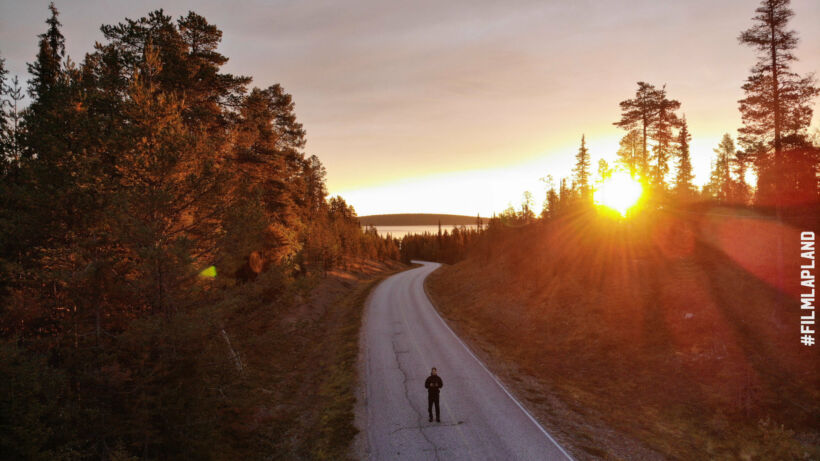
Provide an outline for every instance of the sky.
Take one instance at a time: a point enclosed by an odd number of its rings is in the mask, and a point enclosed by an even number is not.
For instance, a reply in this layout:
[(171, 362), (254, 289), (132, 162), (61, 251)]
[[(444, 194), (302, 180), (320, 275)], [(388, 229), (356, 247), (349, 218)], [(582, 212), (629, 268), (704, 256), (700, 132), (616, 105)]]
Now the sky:
[[(223, 71), (252, 76), (254, 86), (265, 87), (278, 82), (295, 98), (297, 116), (307, 130), (307, 153), (317, 155), (327, 168), (329, 193), (343, 196), (361, 215), (408, 212), (449, 213), (487, 216), (521, 202), (524, 190), (531, 192), (539, 209), (545, 192), (544, 177), (569, 177), (582, 133), (586, 138), (595, 169), (601, 157), (613, 164), (622, 131), (611, 124), (620, 118), (619, 101), (632, 97), (638, 80), (666, 86), (669, 96), (680, 101), (692, 135), (692, 153), (697, 185), (707, 182), (714, 148), (724, 132), (734, 136), (741, 123), (736, 101), (742, 97), (741, 86), (755, 60), (754, 50), (738, 45), (738, 34), (750, 26), (757, 0), (489, 1), (428, 1), (410, 2), (364, 1), (146, 1), (56, 0), (70, 57), (77, 62), (103, 37), (98, 26), (140, 17), (159, 7), (176, 18), (193, 9), (223, 30), (221, 52), (230, 58)], [(37, 50), (37, 35), (44, 32), (48, 1), (0, 0), (0, 53), (12, 75), (27, 79), (25, 62), (31, 62)], [(801, 73), (820, 71), (820, 1), (793, 0), (791, 26), (801, 37), (794, 70)]]

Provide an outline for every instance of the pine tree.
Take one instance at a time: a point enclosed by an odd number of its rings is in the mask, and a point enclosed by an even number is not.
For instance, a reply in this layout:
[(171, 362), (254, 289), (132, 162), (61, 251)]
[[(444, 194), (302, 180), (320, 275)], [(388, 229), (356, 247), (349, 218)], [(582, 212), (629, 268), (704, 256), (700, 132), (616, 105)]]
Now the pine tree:
[(62, 61), (65, 56), (65, 39), (60, 30), (61, 24), (58, 19), (59, 13), (53, 2), (48, 5), (51, 15), (46, 21), (49, 30), (39, 36), (39, 50), (35, 62), (27, 65), (32, 78), (29, 82), (29, 91), (33, 99), (38, 100), (45, 98), (49, 92), (58, 84), (62, 74)]
[(706, 191), (713, 199), (722, 202), (729, 200), (732, 187), (732, 180), (730, 170), (730, 160), (735, 156), (735, 146), (730, 134), (724, 134), (717, 148), (714, 150), (716, 157), (714, 161), (709, 183), (707, 184)]
[[(59, 13), (52, 2), (49, 6), (51, 16), (45, 21), (49, 28), (39, 36), (39, 50), (34, 62), (28, 64), (28, 70), (32, 77), (28, 82), (29, 91), (32, 101), (26, 112), (24, 124), (26, 126), (25, 153), (29, 157), (35, 155), (45, 163), (44, 167), (53, 168), (55, 163), (60, 162), (72, 148), (68, 144), (70, 127), (61, 122), (70, 117), (72, 107), (70, 91), (71, 87), (70, 77), (62, 65), (65, 54), (65, 39), (60, 29), (61, 25), (58, 19)], [(55, 177), (54, 182), (59, 184), (63, 179)]]
[(758, 200), (768, 201), (773, 197), (779, 211), (783, 195), (797, 193), (816, 199), (817, 191), (816, 169), (818, 160), (802, 153), (797, 149), (806, 148), (806, 131), (812, 119), (812, 101), (820, 92), (812, 75), (802, 77), (791, 70), (790, 66), (796, 59), (793, 52), (798, 42), (796, 31), (786, 29), (793, 13), (789, 6), (791, 0), (763, 0), (755, 12), (754, 25), (740, 34), (739, 39), (740, 43), (754, 48), (758, 53), (758, 59), (743, 87), (746, 96), (738, 102), (743, 123), (739, 140), (745, 151), (756, 156), (756, 165), (758, 172)]
[(567, 184), (567, 178), (562, 178), (559, 183), (559, 191), (557, 213), (561, 214), (572, 207), (576, 199), (576, 190), (573, 183), (571, 186)]
[[(630, 158), (630, 145), (635, 143), (634, 135), (630, 133), (622, 142), (622, 150), (619, 155), (622, 163), (629, 167), (632, 175), (636, 168), (644, 181), (650, 180), (661, 194), (666, 188), (665, 181), (669, 170), (668, 163), (671, 152), (671, 146), (674, 140), (672, 130), (678, 126), (680, 122), (676, 112), (680, 107), (680, 102), (666, 97), (665, 85), (660, 89), (646, 82), (638, 82), (638, 88), (633, 99), (625, 100), (620, 103), (622, 114), (621, 120), (613, 124), (629, 131), (638, 130), (640, 138), (640, 153), (636, 161), (634, 155)], [(649, 175), (649, 153), (647, 148), (649, 139), (656, 141), (651, 152), (654, 162), (653, 172)]]
[(299, 205), (304, 201), (307, 185), (303, 174), (305, 170), (304, 157), (301, 149), (304, 144), (304, 131), (296, 120), (290, 95), (286, 94), (278, 84), (264, 90), (255, 88), (240, 101), (237, 121), (234, 126), (234, 143), (236, 178), (249, 185), (248, 193), (260, 199), (270, 222), (267, 240), (263, 253), (266, 263), (283, 264), (294, 260), (301, 249), (300, 235), (305, 235), (305, 211)]
[(751, 191), (749, 185), (746, 180), (746, 174), (750, 160), (750, 156), (742, 151), (736, 149), (734, 157), (730, 159), (730, 169), (734, 175), (733, 186), (731, 196), (732, 201), (745, 204), (748, 203), (751, 196)]
[(317, 156), (313, 155), (305, 160), (303, 164), (304, 190), (304, 194), (303, 198), (300, 202), (305, 210), (307, 219), (312, 219), (322, 212), (323, 212), (326, 204), (327, 191), (326, 184), (326, 169)]
[(676, 146), (676, 152), (678, 160), (674, 189), (675, 193), (679, 200), (685, 201), (691, 199), (694, 193), (693, 176), (689, 144), (691, 140), (691, 136), (689, 132), (685, 116), (681, 119), (680, 129), (677, 137)]
[(547, 192), (546, 196), (546, 200), (542, 212), (542, 217), (552, 218), (556, 217), (559, 211), (558, 209), (559, 205), (559, 196), (554, 187), (550, 187)]
[(633, 99), (624, 100), (619, 103), (622, 111), (621, 120), (613, 123), (614, 125), (629, 131), (637, 129), (640, 136), (641, 153), (640, 158), (644, 159), (648, 158), (648, 153), (647, 144), (651, 128), (654, 124), (657, 118), (657, 89), (651, 84), (644, 82), (638, 82), (638, 88)]
[(21, 195), (14, 201), (25, 204), (24, 209), (11, 208), (4, 211), (26, 217), (16, 221), (19, 225), (10, 245), (16, 247), (17, 253), (33, 255), (45, 241), (65, 242), (66, 236), (79, 227), (83, 217), (77, 210), (80, 191), (78, 185), (79, 175), (75, 169), (78, 154), (82, 151), (83, 137), (77, 135), (78, 125), (72, 121), (83, 110), (77, 103), (76, 87), (77, 70), (68, 60), (63, 66), (65, 40), (60, 30), (59, 13), (51, 3), (47, 30), (39, 36), (39, 50), (34, 62), (27, 65), (32, 77), (29, 81), (29, 91), (32, 101), (22, 115), (15, 138), (16, 156), (20, 165), (18, 187), (14, 190)]
[(6, 87), (7, 103), (7, 116), (6, 155), (16, 164), (18, 164), (22, 154), (22, 149), (20, 144), (22, 136), (22, 111), (21, 102), (24, 97), (23, 90), (20, 84), (18, 76), (15, 75), (10, 84)]
[[(134, 262), (129, 268), (134, 274), (137, 298), (152, 312), (169, 315), (191, 302), (192, 275), (211, 264), (216, 257), (220, 231), (221, 218), (224, 213), (223, 187), (226, 183), (225, 170), (221, 167), (220, 153), (213, 151), (207, 135), (198, 129), (190, 129), (185, 122), (184, 102), (172, 93), (165, 91), (157, 78), (161, 71), (160, 52), (149, 47), (145, 52), (145, 60), (132, 79), (124, 111), (125, 119), (123, 135), (133, 140), (129, 147), (119, 154), (117, 165), (117, 195), (114, 202), (121, 205), (111, 209), (111, 217), (120, 246), (129, 253), (125, 260)], [(128, 210), (124, 215), (117, 210)]]
[(576, 163), (573, 171), (575, 182), (583, 199), (587, 199), (590, 194), (590, 174), (591, 162), (590, 155), (585, 143), (585, 136), (582, 135), (581, 143), (577, 154), (576, 155)]
[(6, 174), (7, 166), (11, 159), (10, 150), (11, 150), (9, 113), (6, 108), (10, 103), (6, 98), (9, 88), (6, 82), (8, 72), (5, 68), (5, 60), (0, 56), (0, 177)]
[(555, 217), (557, 209), (558, 195), (555, 189), (555, 185), (553, 176), (549, 174), (539, 180), (545, 183), (546, 192), (540, 215), (541, 219), (547, 219)]
[(149, 46), (158, 52), (161, 69), (154, 82), (164, 91), (172, 93), (185, 101), (184, 112), (184, 122), (190, 126), (199, 126), (215, 131), (227, 128), (229, 114), (222, 110), (223, 105), (237, 105), (251, 78), (219, 72), (221, 68), (229, 59), (216, 51), (223, 34), (216, 26), (209, 24), (205, 18), (193, 12), (175, 21), (160, 8), (151, 12), (145, 17), (135, 20), (129, 19), (115, 25), (103, 25), (100, 30), (109, 42), (102, 50), (110, 57), (115, 57), (125, 71), (138, 68), (144, 61), (144, 52)]
[(643, 180), (647, 179), (649, 167), (648, 166), (648, 158), (643, 156), (644, 152), (642, 149), (641, 139), (641, 135), (638, 130), (632, 129), (620, 141), (620, 147), (617, 153), (618, 158), (616, 162), (619, 166), (625, 170), (634, 178), (637, 176)]
[(671, 100), (666, 97), (666, 90), (665, 85), (655, 92), (654, 101), (656, 116), (651, 129), (651, 138), (657, 143), (653, 147), (653, 159), (655, 163), (654, 168), (653, 180), (654, 184), (659, 191), (664, 191), (666, 188), (666, 177), (669, 171), (669, 158), (671, 154), (671, 146), (674, 140), (673, 134), (672, 130), (680, 125), (680, 120), (676, 113), (680, 106), (680, 102), (675, 100)]
[(598, 177), (601, 182), (605, 181), (611, 177), (613, 171), (610, 167), (608, 163), (605, 159), (600, 159), (598, 165)]
[(528, 224), (535, 219), (535, 214), (533, 210), (533, 197), (531, 191), (525, 191), (522, 197), (521, 210), (519, 218), (519, 221), (524, 224)]

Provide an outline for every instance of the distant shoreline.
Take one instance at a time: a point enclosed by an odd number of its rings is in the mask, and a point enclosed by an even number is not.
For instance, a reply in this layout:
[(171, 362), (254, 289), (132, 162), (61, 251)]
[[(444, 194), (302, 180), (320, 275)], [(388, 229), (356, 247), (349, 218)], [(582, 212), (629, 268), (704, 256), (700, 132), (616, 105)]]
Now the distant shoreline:
[[(406, 214), (389, 214), (361, 216), (357, 218), (362, 225), (375, 226), (425, 226), (441, 224), (442, 225), (475, 225), (478, 218), (475, 216), (471, 216), (447, 214), (437, 214), (410, 213)], [(487, 218), (480, 218), (482, 224), (487, 224)]]

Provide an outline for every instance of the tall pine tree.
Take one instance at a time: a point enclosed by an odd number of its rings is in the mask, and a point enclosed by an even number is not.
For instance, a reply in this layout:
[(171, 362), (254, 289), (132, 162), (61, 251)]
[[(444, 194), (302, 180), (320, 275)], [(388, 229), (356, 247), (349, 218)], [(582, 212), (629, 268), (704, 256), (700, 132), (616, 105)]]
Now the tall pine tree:
[(694, 194), (693, 176), (690, 152), (690, 147), (691, 135), (688, 130), (688, 127), (685, 116), (681, 120), (680, 129), (676, 141), (676, 145), (677, 167), (674, 188), (675, 194), (678, 200), (685, 201), (691, 200)]
[(714, 151), (716, 156), (712, 166), (712, 170), (710, 180), (705, 189), (705, 193), (711, 198), (720, 202), (727, 202), (731, 197), (732, 181), (730, 169), (730, 160), (735, 156), (735, 144), (728, 132), (722, 138), (718, 146)]
[(581, 143), (577, 154), (576, 155), (576, 163), (573, 171), (574, 173), (574, 180), (582, 199), (588, 199), (590, 195), (590, 175), (591, 161), (589, 152), (585, 142), (585, 136), (582, 135)]
[(797, 59), (793, 53), (798, 41), (796, 32), (788, 29), (788, 22), (794, 12), (789, 8), (790, 0), (763, 0), (755, 12), (754, 25), (740, 34), (739, 39), (740, 43), (754, 48), (758, 54), (758, 59), (743, 87), (746, 96), (738, 102), (743, 122), (739, 140), (745, 152), (755, 155), (758, 178), (757, 200), (764, 203), (776, 202), (779, 210), (784, 197), (796, 196), (817, 200), (817, 154), (809, 149), (806, 140), (806, 132), (812, 117), (812, 101), (820, 92), (812, 75), (800, 76), (791, 70), (791, 64)]
[(679, 127), (680, 120), (676, 113), (681, 105), (679, 101), (666, 98), (666, 89), (665, 85), (660, 89), (655, 91), (654, 98), (654, 105), (656, 115), (651, 130), (651, 136), (655, 143), (653, 147), (653, 159), (655, 163), (653, 175), (653, 182), (658, 191), (662, 192), (666, 190), (666, 177), (669, 171), (669, 161), (672, 151), (672, 145), (674, 140), (673, 129)]
[(6, 87), (5, 91), (6, 95), (7, 110), (6, 115), (5, 155), (10, 159), (13, 164), (18, 165), (22, 154), (21, 139), (23, 134), (21, 125), (22, 119), (22, 108), (21, 103), (24, 98), (24, 94), (23, 89), (20, 84), (18, 76), (15, 75), (11, 81)]
[(11, 145), (9, 133), (10, 129), (9, 112), (6, 107), (11, 105), (6, 97), (9, 90), (6, 82), (8, 73), (5, 67), (5, 60), (0, 56), (0, 177), (6, 174), (7, 166), (10, 162), (10, 156)]
[(657, 117), (657, 89), (651, 84), (644, 82), (638, 82), (638, 87), (634, 98), (625, 100), (620, 102), (621, 111), (622, 111), (621, 119), (613, 124), (628, 131), (637, 130), (640, 136), (640, 159), (648, 159), (648, 140)]
[(620, 146), (617, 152), (617, 165), (628, 172), (632, 178), (637, 177), (644, 181), (647, 177), (648, 173), (648, 158), (643, 155), (641, 133), (635, 129), (631, 129), (620, 141)]
[(49, 29), (39, 36), (39, 49), (35, 62), (27, 65), (32, 78), (29, 82), (29, 92), (35, 101), (44, 98), (58, 83), (62, 74), (62, 62), (65, 55), (65, 39), (60, 29), (61, 25), (58, 18), (59, 14), (53, 2), (49, 4), (50, 16), (46, 21)]

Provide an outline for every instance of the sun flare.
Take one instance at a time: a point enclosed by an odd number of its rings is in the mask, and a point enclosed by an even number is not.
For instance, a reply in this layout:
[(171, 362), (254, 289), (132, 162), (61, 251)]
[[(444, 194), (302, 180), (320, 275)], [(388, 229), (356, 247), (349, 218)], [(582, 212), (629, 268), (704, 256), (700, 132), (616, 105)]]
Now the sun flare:
[(617, 211), (621, 216), (625, 216), (630, 209), (637, 204), (643, 192), (641, 184), (625, 173), (617, 172), (602, 183), (594, 192), (594, 200), (597, 205), (603, 206)]

